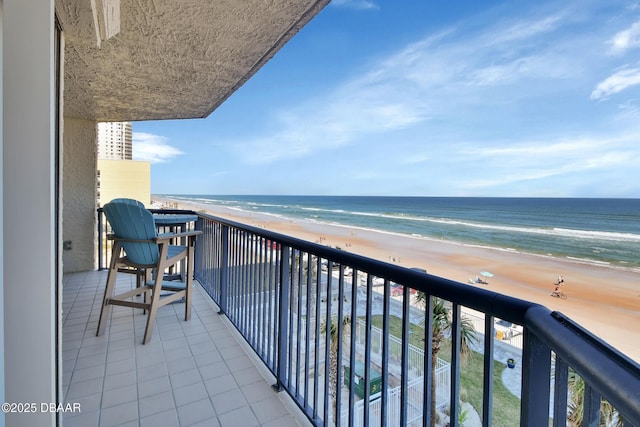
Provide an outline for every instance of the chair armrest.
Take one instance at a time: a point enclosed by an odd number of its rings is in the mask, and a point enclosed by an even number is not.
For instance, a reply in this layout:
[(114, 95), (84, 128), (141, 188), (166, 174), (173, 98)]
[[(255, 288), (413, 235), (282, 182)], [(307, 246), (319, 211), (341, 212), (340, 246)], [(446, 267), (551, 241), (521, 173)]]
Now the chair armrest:
[(112, 234), (108, 234), (106, 239), (110, 240), (124, 242), (146, 243), (155, 243), (155, 239), (128, 239), (119, 237), (116, 235)]
[(129, 239), (121, 238), (113, 234), (108, 234), (107, 239), (109, 240), (125, 242), (150, 243), (163, 243), (172, 239), (181, 237), (185, 237), (196, 236), (202, 234), (202, 231), (197, 230), (188, 231), (177, 233), (163, 233), (152, 239)]
[(160, 243), (176, 238), (196, 236), (202, 234), (202, 231), (198, 230), (193, 230), (189, 231), (175, 233), (163, 233), (158, 235), (154, 240), (155, 242)]

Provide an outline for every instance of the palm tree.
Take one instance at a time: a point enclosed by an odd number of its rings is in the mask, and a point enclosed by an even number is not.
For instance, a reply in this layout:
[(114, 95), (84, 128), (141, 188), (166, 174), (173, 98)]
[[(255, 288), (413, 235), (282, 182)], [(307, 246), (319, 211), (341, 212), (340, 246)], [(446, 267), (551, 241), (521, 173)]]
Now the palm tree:
[[(309, 316), (311, 319), (315, 318), (316, 309), (315, 300), (317, 289), (317, 284), (321, 278), (318, 275), (318, 259), (315, 255), (307, 254), (310, 258), (310, 262), (304, 264), (304, 269), (303, 273), (306, 281), (307, 293), (306, 298), (311, 300), (310, 308), (310, 312)], [(309, 265), (311, 268), (311, 273), (308, 275)]]
[[(340, 386), (340, 372), (338, 364), (338, 344), (339, 340), (345, 341), (345, 335), (348, 330), (351, 323), (351, 318), (347, 315), (344, 316), (342, 322), (342, 336), (339, 336), (338, 329), (338, 322), (337, 315), (332, 316), (329, 328), (330, 349), (329, 372), (329, 397), (331, 398), (333, 413), (333, 419), (334, 423), (337, 423), (337, 391)], [(326, 333), (326, 325), (323, 325), (322, 332)]]
[[(452, 327), (452, 319), (450, 311), (445, 304), (445, 301), (437, 297), (433, 297), (432, 324), (432, 339), (431, 346), (432, 360), (431, 373), (432, 377), (431, 386), (431, 415), (430, 426), (434, 427), (436, 423), (436, 392), (437, 386), (435, 373), (436, 372), (438, 356), (447, 331)], [(475, 329), (469, 319), (463, 318), (460, 323), (461, 339), (461, 361), (464, 362), (471, 352), (469, 345), (477, 340)], [(417, 302), (426, 308), (426, 295), (422, 292), (417, 292)]]
[[(584, 379), (577, 374), (574, 370), (570, 368), (568, 378), (568, 412), (567, 416), (570, 426), (577, 427), (583, 425), (584, 411), (584, 400), (585, 384)], [(611, 426), (622, 427), (624, 424), (624, 419), (608, 401), (602, 399), (600, 409), (600, 426)]]

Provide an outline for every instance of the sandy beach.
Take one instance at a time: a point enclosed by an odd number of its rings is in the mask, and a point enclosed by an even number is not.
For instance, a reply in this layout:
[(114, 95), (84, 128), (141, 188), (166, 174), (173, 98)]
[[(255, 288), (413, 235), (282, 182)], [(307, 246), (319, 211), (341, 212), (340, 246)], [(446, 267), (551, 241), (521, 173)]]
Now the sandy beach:
[[(311, 241), (329, 245), (368, 257), (409, 267), (419, 267), (427, 269), (429, 273), (464, 283), (477, 276), (480, 271), (489, 271), (494, 274), (487, 285), (477, 285), (496, 292), (539, 303), (566, 315), (636, 361), (640, 363), (640, 273), (606, 266), (596, 266), (564, 259), (467, 246), (459, 244), (416, 237), (392, 235), (384, 233), (317, 223), (301, 220), (282, 220), (272, 216), (238, 211), (216, 206), (192, 204), (155, 198), (158, 204), (197, 211), (206, 211), (213, 215)], [(569, 296), (565, 301), (549, 296), (560, 273), (566, 281), (562, 291)]]

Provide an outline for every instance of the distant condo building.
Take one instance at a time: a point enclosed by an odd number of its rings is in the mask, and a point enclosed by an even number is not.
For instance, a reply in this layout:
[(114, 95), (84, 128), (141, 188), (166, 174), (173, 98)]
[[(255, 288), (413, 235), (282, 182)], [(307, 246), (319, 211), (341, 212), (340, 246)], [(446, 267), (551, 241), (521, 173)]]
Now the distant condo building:
[(102, 122), (98, 124), (98, 158), (112, 160), (132, 160), (132, 122)]
[(97, 136), (98, 153), (97, 178), (97, 200), (98, 206), (102, 206), (115, 198), (129, 198), (139, 200), (147, 207), (150, 203), (150, 161), (132, 161), (132, 122), (104, 122), (98, 123)]

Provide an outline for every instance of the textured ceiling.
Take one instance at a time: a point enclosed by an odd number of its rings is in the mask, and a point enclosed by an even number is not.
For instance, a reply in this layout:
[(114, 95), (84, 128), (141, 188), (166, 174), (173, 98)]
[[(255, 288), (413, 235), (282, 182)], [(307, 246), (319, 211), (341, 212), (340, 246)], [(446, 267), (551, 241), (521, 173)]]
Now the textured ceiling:
[(329, 0), (96, 0), (56, 0), (56, 10), (65, 35), (64, 102), (65, 116), (104, 121), (127, 121), (206, 117), (222, 103), (277, 52), (294, 35), (327, 4)]

